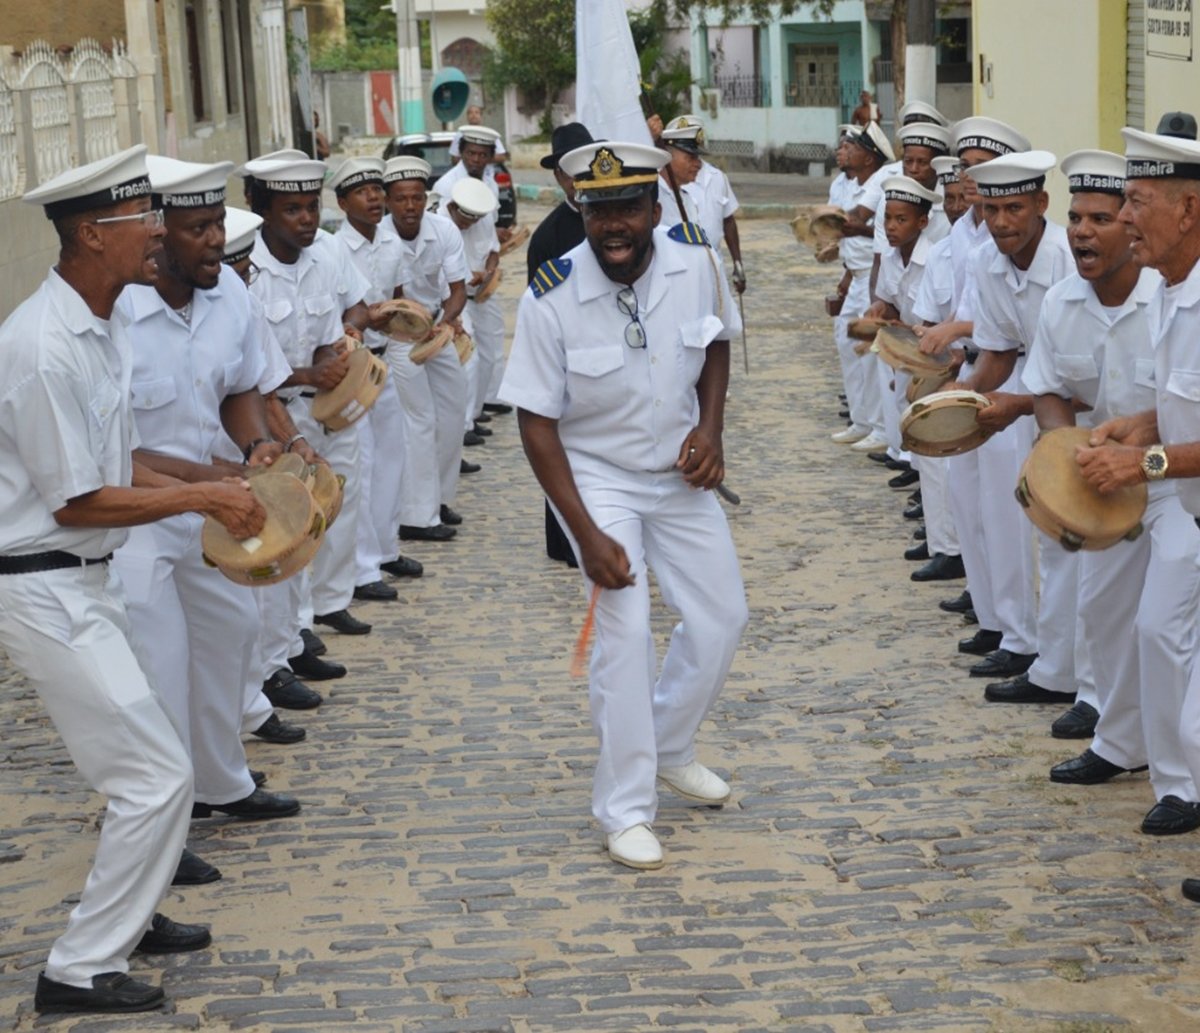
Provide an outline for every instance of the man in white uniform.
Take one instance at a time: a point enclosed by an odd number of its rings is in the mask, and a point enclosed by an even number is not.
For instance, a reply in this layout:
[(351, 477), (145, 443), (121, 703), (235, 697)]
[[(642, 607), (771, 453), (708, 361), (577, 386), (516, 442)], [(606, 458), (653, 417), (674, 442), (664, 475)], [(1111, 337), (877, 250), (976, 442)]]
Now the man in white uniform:
[[(593, 808), (612, 860), (634, 868), (658, 868), (663, 854), (651, 827), (657, 811), (656, 778), (689, 800), (718, 807), (729, 798), (729, 785), (695, 759), (695, 732), (722, 687), (747, 617), (745, 595), (729, 530), (714, 492), (724, 476), (722, 436), (730, 336), (739, 330), (738, 314), (723, 275), (715, 276), (704, 242), (689, 243), (679, 229), (655, 231), (657, 170), (669, 159), (663, 151), (634, 144), (600, 142), (567, 153), (560, 166), (573, 177), (588, 239), (561, 258), (544, 263), (523, 297), (502, 396), (518, 405), (523, 444), (535, 473), (570, 535), (595, 606), (596, 646), (591, 659), (589, 693), (601, 753), (593, 785)], [(667, 605), (680, 614), (659, 675), (649, 617), (651, 568)]]
[(108, 568), (112, 553), (127, 537), (123, 528), (194, 511), (214, 515), (241, 538), (259, 531), (266, 514), (241, 484), (183, 485), (146, 470), (131, 459), (136, 436), (128, 401), (132, 357), (124, 324), (114, 312), (115, 301), (127, 284), (155, 282), (161, 249), (162, 213), (151, 209), (143, 145), (61, 174), (26, 195), (26, 202), (43, 205), (61, 240), (60, 259), (41, 287), (0, 326), (0, 357), (6, 374), (0, 396), (0, 478), (6, 486), (0, 513), (0, 646), (38, 693), (80, 774), (93, 789), (110, 800), (86, 883), (37, 983), (34, 1005), (39, 1012), (137, 1012), (158, 1008), (165, 999), (161, 988), (130, 979), (128, 957), (131, 951), (168, 952), (204, 949), (212, 940), (206, 928), (178, 925), (154, 912), (175, 871), (185, 841), (192, 802), (192, 770), (184, 744), (133, 650), (122, 590)]

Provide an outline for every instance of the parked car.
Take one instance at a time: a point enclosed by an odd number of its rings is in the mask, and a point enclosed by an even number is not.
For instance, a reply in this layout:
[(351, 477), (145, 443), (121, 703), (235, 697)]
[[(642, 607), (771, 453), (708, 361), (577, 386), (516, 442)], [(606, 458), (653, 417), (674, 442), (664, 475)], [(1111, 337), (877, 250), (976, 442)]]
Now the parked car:
[[(450, 156), (449, 148), (456, 134), (447, 130), (429, 133), (413, 133), (393, 137), (384, 149), (383, 156), (384, 160), (401, 155), (417, 156), (428, 162), (432, 170), (426, 186), (431, 190), (434, 183), (455, 164), (455, 159)], [(497, 225), (500, 229), (516, 225), (517, 211), (516, 194), (511, 174), (503, 162), (494, 162), (496, 184), (499, 190), (499, 208)]]

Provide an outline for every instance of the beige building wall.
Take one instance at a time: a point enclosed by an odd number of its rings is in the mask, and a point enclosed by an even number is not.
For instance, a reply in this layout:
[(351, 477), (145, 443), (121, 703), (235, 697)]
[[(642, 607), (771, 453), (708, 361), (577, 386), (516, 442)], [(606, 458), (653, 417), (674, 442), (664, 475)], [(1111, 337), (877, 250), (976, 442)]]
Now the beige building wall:
[(17, 50), (40, 38), (54, 47), (75, 45), (81, 38), (90, 37), (107, 46), (113, 38), (125, 39), (126, 35), (125, 0), (39, 0), (32, 2), (13, 1), (0, 5), (3, 15), (0, 25), (0, 42)]

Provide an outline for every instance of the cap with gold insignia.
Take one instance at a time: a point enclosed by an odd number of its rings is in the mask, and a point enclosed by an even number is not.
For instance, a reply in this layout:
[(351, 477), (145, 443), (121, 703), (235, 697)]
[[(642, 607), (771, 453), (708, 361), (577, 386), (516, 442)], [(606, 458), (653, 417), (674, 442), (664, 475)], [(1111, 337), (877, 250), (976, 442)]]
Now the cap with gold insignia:
[(699, 120), (690, 116), (678, 116), (667, 123), (660, 137), (660, 143), (665, 146), (670, 146), (697, 155), (706, 153), (705, 146), (705, 135), (703, 123)]
[(188, 162), (157, 155), (149, 155), (146, 162), (156, 207), (171, 208), (192, 208), (216, 206), (225, 202), (227, 180), (235, 164), (227, 161), (209, 164)]
[(887, 163), (895, 161), (895, 153), (886, 136), (876, 123), (872, 122), (866, 126), (860, 128), (858, 132), (848, 137), (851, 142), (876, 155), (882, 162)]
[(264, 221), (261, 216), (240, 208), (227, 207), (225, 213), (225, 230), (224, 263), (233, 265), (248, 257), (254, 246), (258, 230)]
[(1125, 175), (1127, 179), (1154, 178), (1171, 178), (1200, 179), (1200, 143), (1183, 138), (1154, 134), (1130, 128), (1123, 128), (1121, 132), (1124, 138), (1126, 166)]
[(917, 100), (907, 102), (902, 106), (898, 114), (898, 119), (901, 126), (906, 126), (910, 124), (929, 123), (936, 124), (946, 128), (950, 126), (949, 120), (943, 115), (931, 104)]
[(25, 202), (44, 206), (46, 217), (52, 220), (109, 206), (152, 194), (146, 162), (146, 145), (136, 145), (115, 154), (63, 172), (23, 196)]
[(308, 193), (321, 192), (327, 168), (324, 162), (306, 157), (302, 159), (254, 159), (243, 166), (243, 175), (252, 177), (258, 185), (269, 191), (279, 193)]
[(901, 176), (887, 178), (883, 184), (885, 200), (890, 201), (901, 201), (916, 205), (927, 210), (940, 201), (941, 197), (934, 191), (928, 189), (910, 177)]
[(638, 197), (650, 191), (658, 181), (658, 171), (671, 160), (669, 154), (661, 149), (635, 143), (607, 141), (585, 145), (567, 153), (560, 161), (560, 169), (573, 179), (577, 202), (583, 204), (613, 201)]
[(979, 195), (989, 198), (998, 198), (1039, 192), (1044, 188), (1046, 174), (1057, 165), (1057, 157), (1050, 152), (1037, 150), (1004, 155), (970, 168), (970, 175), (977, 187)]
[(480, 218), (489, 214), (498, 207), (498, 200), (489, 187), (481, 181), (468, 176), (455, 183), (452, 189), (450, 200), (468, 217)]
[(500, 133), (493, 129), (481, 125), (467, 124), (460, 127), (458, 131), (460, 135), (462, 144), (473, 144), (488, 147), (495, 148), (500, 139)]
[(967, 149), (980, 149), (990, 151), (999, 156), (1031, 150), (1031, 142), (1009, 124), (984, 116), (972, 116), (959, 121), (954, 127), (955, 138), (954, 149), (955, 153), (960, 154)]
[(1106, 151), (1085, 149), (1073, 152), (1062, 160), (1060, 168), (1068, 180), (1070, 193), (1106, 193), (1124, 197), (1126, 161), (1123, 156)]
[(897, 136), (902, 148), (909, 146), (918, 146), (927, 148), (937, 155), (948, 155), (951, 149), (952, 135), (949, 129), (932, 122), (906, 124), (898, 131)]
[(932, 159), (931, 164), (938, 177), (939, 184), (944, 185), (958, 182), (958, 168), (959, 162), (957, 158), (952, 156), (939, 156)]
[(339, 197), (344, 196), (359, 187), (368, 184), (383, 185), (385, 164), (383, 159), (370, 157), (349, 158), (341, 164), (330, 177), (328, 184)]
[(432, 168), (429, 163), (419, 157), (408, 155), (400, 155), (387, 160), (383, 174), (383, 180), (386, 185), (403, 180), (419, 180), (425, 183), (432, 174)]

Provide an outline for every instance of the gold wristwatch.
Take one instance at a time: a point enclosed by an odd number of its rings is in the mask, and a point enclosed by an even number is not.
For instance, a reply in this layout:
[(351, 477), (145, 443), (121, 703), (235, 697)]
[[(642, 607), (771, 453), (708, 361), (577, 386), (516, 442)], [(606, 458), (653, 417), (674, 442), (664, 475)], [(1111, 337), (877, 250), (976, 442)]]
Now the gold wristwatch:
[(1165, 478), (1168, 472), (1169, 464), (1164, 445), (1152, 445), (1145, 450), (1141, 463), (1141, 468), (1147, 481), (1158, 481)]

